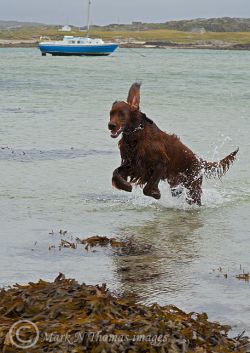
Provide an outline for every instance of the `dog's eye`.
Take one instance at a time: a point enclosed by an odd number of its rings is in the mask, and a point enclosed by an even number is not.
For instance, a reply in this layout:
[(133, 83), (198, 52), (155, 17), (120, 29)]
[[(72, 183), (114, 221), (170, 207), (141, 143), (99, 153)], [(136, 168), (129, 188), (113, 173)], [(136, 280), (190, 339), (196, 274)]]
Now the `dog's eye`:
[(122, 118), (123, 116), (124, 118), (124, 112), (123, 111), (119, 111), (118, 114), (118, 116)]

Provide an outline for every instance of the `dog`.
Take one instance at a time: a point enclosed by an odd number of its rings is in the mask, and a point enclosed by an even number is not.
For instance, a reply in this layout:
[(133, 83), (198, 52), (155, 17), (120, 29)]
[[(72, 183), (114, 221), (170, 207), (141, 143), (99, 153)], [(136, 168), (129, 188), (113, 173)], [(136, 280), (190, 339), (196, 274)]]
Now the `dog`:
[(186, 146), (185, 146), (175, 134), (168, 134), (160, 130), (156, 124), (143, 113), (140, 110), (140, 83), (136, 82), (129, 89), (127, 101), (115, 101), (110, 112), (110, 119), (108, 126), (112, 138), (116, 138), (122, 133), (122, 137), (119, 142), (119, 146), (121, 157), (121, 165), (113, 172), (112, 183), (114, 187), (128, 192), (132, 192), (132, 184), (140, 185), (143, 189), (144, 195), (152, 197), (158, 200), (161, 196), (158, 185), (161, 180), (169, 182), (171, 190), (172, 196), (179, 196), (186, 188), (186, 200), (189, 205), (195, 204), (201, 206), (202, 184), (204, 176), (208, 178), (215, 177), (222, 177), (227, 171), (236, 158), (239, 148), (218, 162), (208, 162), (200, 158)]

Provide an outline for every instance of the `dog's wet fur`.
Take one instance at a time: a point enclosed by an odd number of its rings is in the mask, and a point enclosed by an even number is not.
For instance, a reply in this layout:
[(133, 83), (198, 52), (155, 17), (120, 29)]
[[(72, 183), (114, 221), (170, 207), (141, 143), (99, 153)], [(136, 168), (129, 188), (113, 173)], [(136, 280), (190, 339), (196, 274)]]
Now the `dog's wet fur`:
[(131, 192), (133, 183), (142, 186), (144, 195), (152, 197), (159, 200), (161, 196), (158, 186), (159, 182), (163, 180), (168, 182), (173, 196), (179, 196), (182, 192), (184, 187), (187, 190), (186, 199), (189, 204), (194, 204), (201, 205), (202, 185), (203, 177), (220, 177), (224, 175), (235, 159), (238, 149), (233, 152), (218, 162), (208, 162), (200, 158), (186, 146), (185, 146), (175, 134), (168, 134), (160, 130), (155, 123), (140, 111), (140, 83), (135, 82), (131, 87), (128, 94), (127, 102), (121, 101), (114, 102), (110, 113), (110, 120), (108, 127), (111, 132), (111, 137), (116, 138), (120, 135), (122, 135), (119, 145), (121, 157), (121, 166), (114, 171), (112, 180), (113, 186), (119, 189)]

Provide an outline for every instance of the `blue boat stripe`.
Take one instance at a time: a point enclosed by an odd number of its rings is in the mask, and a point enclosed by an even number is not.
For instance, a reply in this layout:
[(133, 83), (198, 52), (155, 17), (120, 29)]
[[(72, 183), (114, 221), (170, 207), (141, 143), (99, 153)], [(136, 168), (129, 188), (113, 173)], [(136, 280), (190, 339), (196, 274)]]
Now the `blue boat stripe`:
[(99, 54), (111, 53), (116, 49), (117, 49), (118, 45), (114, 44), (109, 45), (93, 46), (85, 46), (87, 47), (79, 46), (62, 46), (56, 45), (58, 46), (52, 45), (47, 45), (39, 44), (38, 46), (43, 53), (57, 53), (64, 54), (62, 53), (69, 54), (90, 54), (94, 53)]

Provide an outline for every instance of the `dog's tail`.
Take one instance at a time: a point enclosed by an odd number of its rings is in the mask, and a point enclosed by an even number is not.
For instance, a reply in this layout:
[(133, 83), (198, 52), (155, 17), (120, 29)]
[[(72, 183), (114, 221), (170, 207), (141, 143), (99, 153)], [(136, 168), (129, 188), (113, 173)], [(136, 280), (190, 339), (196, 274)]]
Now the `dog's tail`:
[(208, 162), (204, 160), (202, 160), (202, 166), (204, 174), (207, 178), (220, 178), (225, 175), (225, 174), (229, 169), (231, 165), (232, 165), (236, 158), (236, 156), (239, 150), (239, 148), (236, 149), (236, 150), (227, 156), (223, 159), (217, 162)]

